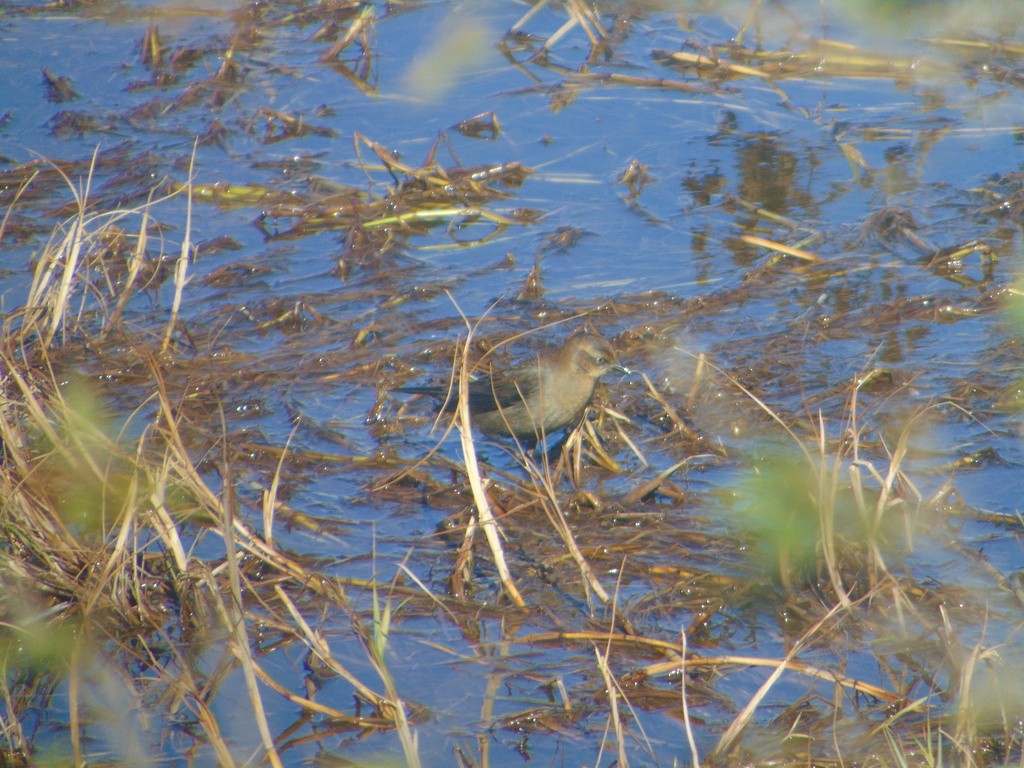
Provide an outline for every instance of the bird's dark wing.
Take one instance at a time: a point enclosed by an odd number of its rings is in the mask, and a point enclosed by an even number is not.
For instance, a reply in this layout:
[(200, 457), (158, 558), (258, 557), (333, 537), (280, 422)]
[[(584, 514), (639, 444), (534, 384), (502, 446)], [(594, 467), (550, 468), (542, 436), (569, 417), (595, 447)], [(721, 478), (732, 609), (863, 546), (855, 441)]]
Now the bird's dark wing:
[(509, 375), (493, 379), (483, 379), (470, 383), (469, 402), (471, 411), (478, 413), (492, 412), (500, 409), (504, 410), (521, 404), (525, 400), (529, 400), (531, 393), (537, 389), (536, 378)]
[(443, 399), (447, 397), (450, 391), (454, 394), (454, 391), (448, 387), (434, 386), (403, 386), (394, 388), (390, 391), (399, 393), (424, 395), (436, 397)]
[[(469, 385), (469, 405), (472, 413), (487, 413), (522, 405), (524, 400), (529, 401), (533, 394), (539, 388), (537, 367), (535, 363), (518, 367), (493, 378), (484, 377), (471, 381)], [(427, 395), (445, 400), (445, 410), (452, 411), (457, 407), (457, 390), (450, 386), (413, 386), (394, 387), (393, 392)]]

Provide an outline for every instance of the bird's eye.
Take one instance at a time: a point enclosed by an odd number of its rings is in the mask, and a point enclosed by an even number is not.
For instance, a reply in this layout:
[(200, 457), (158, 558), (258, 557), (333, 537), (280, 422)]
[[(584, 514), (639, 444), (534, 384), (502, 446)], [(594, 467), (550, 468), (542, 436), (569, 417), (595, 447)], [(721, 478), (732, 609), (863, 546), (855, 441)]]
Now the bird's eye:
[(609, 363), (608, 357), (600, 356), (596, 358), (595, 362), (599, 365), (603, 366)]

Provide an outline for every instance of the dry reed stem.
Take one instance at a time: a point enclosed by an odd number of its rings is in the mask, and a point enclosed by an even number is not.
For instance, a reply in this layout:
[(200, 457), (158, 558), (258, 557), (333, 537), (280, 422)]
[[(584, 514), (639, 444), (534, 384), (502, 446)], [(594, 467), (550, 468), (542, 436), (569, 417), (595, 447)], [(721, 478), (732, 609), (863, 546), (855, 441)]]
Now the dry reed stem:
[[(84, 617), (89, 616), (95, 608), (98, 601), (105, 591), (103, 588), (129, 563), (133, 562), (132, 554), (126, 551), (130, 535), (135, 531), (137, 524), (137, 479), (134, 474), (130, 481), (130, 491), (125, 494), (125, 503), (119, 514), (121, 521), (117, 538), (107, 554), (106, 560), (97, 577), (91, 593), (87, 594), (83, 604), (82, 613)], [(137, 540), (132, 535), (132, 541)]]
[(0, 222), (0, 243), (2, 243), (9, 222), (14, 213), (21, 198), (35, 179), (39, 176), (39, 170), (34, 170), (30, 176), (20, 182), (11, 201), (8, 205)]
[(678, 51), (671, 54), (670, 58), (675, 62), (690, 65), (698, 69), (706, 69), (711, 68), (725, 71), (738, 76), (747, 76), (768, 79), (772, 76), (761, 70), (747, 66), (724, 61), (716, 56), (710, 57), (704, 55)]
[(745, 234), (740, 236), (740, 240), (756, 247), (761, 247), (787, 255), (791, 256), (807, 263), (812, 264), (822, 263), (826, 260), (817, 255), (801, 249), (797, 247), (788, 245), (764, 238)]
[[(573, 481), (578, 487), (581, 476), (583, 454), (594, 464), (612, 473), (619, 474), (623, 473), (623, 468), (605, 448), (597, 432), (593, 422), (585, 418), (578, 426), (576, 431), (580, 433), (579, 439), (575, 444), (575, 459)], [(586, 448), (584, 444), (583, 437), (586, 437)], [(637, 455), (642, 461), (642, 453)]]
[(694, 735), (690, 716), (686, 689), (687, 677), (685, 666), (687, 649), (687, 641), (685, 627), (680, 628), (680, 657), (683, 662), (683, 667), (680, 677), (680, 694), (684, 727), (691, 756), (693, 768), (700, 768), (700, 758)]
[(670, 466), (651, 479), (635, 487), (618, 500), (621, 505), (627, 507), (638, 503), (644, 498), (661, 487), (668, 478), (683, 467), (701, 458), (710, 457), (709, 453), (686, 458)]
[(826, 569), (836, 595), (844, 596), (848, 594), (839, 569), (835, 538), (835, 520), (836, 512), (835, 497), (839, 487), (838, 476), (843, 458), (837, 454), (832, 464), (832, 473), (827, 472), (827, 435), (823, 414), (819, 411), (817, 424), (818, 432), (819, 464), (816, 469), (817, 487), (817, 505), (820, 533), (820, 538)]
[(577, 566), (585, 585), (604, 603), (608, 603), (610, 598), (577, 544), (571, 529), (559, 502), (554, 485), (556, 481), (551, 473), (549, 465), (545, 457), (543, 470), (523, 452), (520, 457), (532, 480), (537, 498), (548, 519), (566, 547)]
[[(618, 708), (618, 697), (622, 695), (621, 688), (609, 669), (607, 656), (603, 655), (595, 646), (594, 653), (598, 668), (605, 683), (609, 713), (610, 723), (616, 739), (617, 755), (616, 765), (628, 768), (629, 764), (628, 755), (625, 749), (625, 739)], [(605, 739), (602, 738), (601, 746), (595, 763), (600, 766)], [(609, 729), (606, 722), (605, 735)]]
[[(583, 430), (586, 429), (600, 463), (616, 471), (622, 471), (617, 463), (601, 448), (599, 439), (590, 422), (585, 422), (581, 427), (574, 430), (566, 437), (556, 469), (552, 472), (547, 452), (542, 454), (541, 467), (516, 439), (516, 459), (526, 471), (533, 484), (533, 494), (565, 545), (580, 572), (584, 583), (604, 603), (609, 602), (610, 598), (577, 544), (574, 536), (559, 502), (556, 488), (557, 478), (568, 463), (574, 484), (578, 485), (581, 468)], [(502, 345), (510, 343), (523, 336), (537, 331), (530, 331), (508, 338), (489, 352)], [(547, 324), (544, 329), (566, 321), (562, 320)], [(541, 434), (541, 445), (546, 436)], [(460, 393), (465, 385), (460, 383)], [(642, 455), (637, 450), (637, 455), (642, 459)], [(466, 363), (463, 356), (463, 370)]]
[(334, 674), (340, 677), (353, 686), (359, 695), (378, 709), (382, 709), (385, 700), (383, 696), (375, 692), (359, 680), (333, 656), (329, 646), (320, 633), (313, 630), (290, 598), (280, 585), (274, 585), (274, 592), (277, 597), (285, 606), (296, 625), (301, 631), (301, 635), (310, 652)]
[(8, 682), (7, 668), (4, 675), (0, 675), (0, 693), (7, 716), (0, 719), (0, 732), (3, 736), (5, 744), (8, 745), (8, 751), (16, 754), (25, 752), (28, 745), (20, 719), (14, 715), (18, 710), (11, 692)]
[[(5, 353), (4, 360), (7, 367), (7, 375), (15, 381), (23, 399), (22, 403), (28, 410), (28, 414), (34, 427), (40, 430), (48, 443), (55, 450), (61, 453), (62, 458), (69, 463), (73, 463), (73, 458), (64, 446), (63, 442), (49, 417), (45, 414), (44, 409), (37, 396), (35, 390), (21, 373), (17, 362)], [(15, 455), (21, 471), (25, 472), (28, 468), (20, 451), (15, 451)], [(23, 443), (19, 440), (11, 444), (21, 447)]]
[(450, 579), (451, 592), (460, 599), (466, 599), (466, 585), (471, 582), (473, 570), (473, 549), (478, 526), (478, 515), (470, 514), (463, 533), (462, 541), (457, 551), (456, 559), (452, 567)]
[(365, 727), (369, 724), (366, 718), (349, 716), (349, 714), (294, 693), (286, 687), (279, 683), (254, 660), (252, 666), (256, 676), (283, 699), (288, 701), (309, 714), (318, 714), (329, 718), (334, 722), (356, 727)]
[(605, 408), (605, 412), (611, 416), (613, 425), (615, 426), (617, 437), (627, 446), (643, 467), (647, 467), (650, 465), (645, 455), (632, 439), (622, 428), (622, 423), (632, 423), (627, 417), (609, 408)]
[[(700, 436), (689, 427), (678, 413), (665, 399), (653, 384), (646, 373), (640, 373), (649, 394), (662, 408), (680, 434), (693, 441), (699, 440)], [(698, 366), (701, 370), (704, 366), (713, 367), (706, 360), (704, 354), (696, 355), (686, 352), (684, 353), (698, 360)], [(694, 400), (694, 395), (691, 391), (690, 400)]]
[(337, 59), (338, 55), (358, 39), (364, 47), (363, 56), (369, 56), (368, 32), (372, 30), (376, 20), (376, 11), (374, 5), (362, 5), (359, 13), (350, 23), (345, 32), (319, 60), (324, 63), (331, 62)]
[(631, 634), (620, 634), (612, 635), (590, 631), (538, 633), (517, 637), (517, 642), (528, 644), (607, 641), (626, 646), (633, 645), (660, 651), (670, 656), (669, 660), (649, 664), (639, 669), (646, 677), (655, 677), (672, 673), (688, 667), (700, 668), (741, 667), (764, 667), (776, 670), (783, 668), (801, 675), (830, 682), (854, 692), (862, 693), (892, 704), (905, 703), (905, 697), (870, 683), (843, 675), (839, 673), (794, 660), (783, 660), (737, 655), (729, 655), (710, 657), (691, 657), (683, 661), (684, 648), (677, 643)]
[[(232, 650), (235, 657), (240, 662), (257, 728), (266, 757), (274, 768), (284, 768), (275, 746), (257, 683), (252, 654), (252, 645), (246, 631), (240, 572), (235, 541), (233, 519), (237, 517), (232, 476), (226, 455), (222, 459), (225, 497), (220, 509), (221, 534), (225, 542), (227, 571), (231, 602), (225, 606), (218, 592), (216, 604), (223, 613), (225, 625), (233, 637)], [(223, 447), (226, 454), (226, 427)]]
[(83, 758), (81, 743), (82, 742), (80, 706), (81, 696), (81, 670), (82, 642), (77, 642), (72, 647), (68, 662), (68, 723), (72, 752), (72, 757), (76, 766), (82, 766), (86, 764)]
[(356, 614), (350, 614), (357, 638), (362, 646), (367, 659), (384, 685), (387, 698), (381, 701), (381, 714), (392, 722), (401, 745), (408, 768), (420, 768), (418, 737), (412, 731), (405, 710), (402, 698), (399, 693), (393, 677), (386, 663), (385, 654), (391, 619), (391, 605), (388, 601), (381, 612), (375, 582), (373, 594), (374, 623), (372, 630), (368, 630)]
[[(618, 765), (628, 765), (628, 756), (625, 750), (625, 735), (620, 716), (618, 703), (620, 699), (626, 703), (643, 740), (651, 757), (654, 753), (650, 741), (643, 727), (642, 720), (628, 698), (618, 679), (612, 673), (609, 664), (615, 633), (615, 628), (620, 622), (617, 616), (621, 586), (626, 569), (626, 560), (624, 557), (619, 568), (608, 631), (604, 637), (604, 651), (602, 652), (595, 641), (594, 650), (599, 670), (605, 683), (611, 718), (615, 734), (618, 754)], [(594, 764), (599, 765), (601, 761), (598, 757)], [(601, 752), (605, 746), (602, 740)], [(628, 624), (628, 620), (620, 623)]]
[(187, 572), (189, 560), (185, 552), (185, 548), (176, 525), (173, 520), (166, 506), (166, 499), (165, 494), (171, 466), (165, 462), (160, 466), (158, 475), (155, 479), (151, 493), (148, 500), (152, 505), (152, 514), (151, 523), (167, 551), (171, 553), (179, 573), (183, 574)]
[(515, 584), (505, 558), (500, 535), (500, 527), (495, 519), (486, 494), (486, 487), (489, 482), (482, 477), (476, 455), (472, 431), (468, 400), (469, 374), (467, 364), (463, 362), (460, 372), (460, 390), (458, 410), (458, 424), (466, 469), (480, 525), (490, 548), (502, 584), (513, 603), (519, 607), (525, 607), (526, 603)]
[(105, 324), (107, 331), (117, 326), (130, 299), (135, 295), (133, 288), (143, 265), (149, 238), (148, 229), (150, 217), (150, 209), (154, 204), (152, 191), (146, 203), (140, 210), (140, 218), (139, 231), (134, 249), (128, 265), (128, 273), (125, 280), (125, 284), (118, 289), (119, 297), (113, 311)]
[(299, 427), (295, 424), (279, 454), (277, 465), (271, 479), (270, 487), (261, 493), (261, 503), (264, 541), (268, 547), (274, 547), (273, 533), (275, 513), (280, 482), (285, 459), (292, 441)]
[(175, 266), (174, 275), (174, 292), (170, 312), (161, 347), (161, 352), (166, 352), (171, 342), (174, 331), (176, 327), (182, 301), (184, 289), (187, 282), (187, 271), (192, 249), (191, 240), (191, 231), (195, 161), (196, 152), (198, 147), (198, 137), (194, 143), (192, 154), (189, 165), (188, 180), (185, 186), (186, 198), (186, 221), (179, 256)]
[[(977, 705), (975, 701), (973, 685), (974, 677), (978, 664), (983, 662), (993, 666), (1001, 663), (996, 650), (984, 648), (983, 644), (984, 636), (975, 643), (964, 659), (960, 655), (962, 648), (958, 634), (952, 625), (945, 606), (939, 607), (942, 620), (941, 635), (950, 655), (955, 674), (957, 710), (955, 720), (955, 729), (951, 737), (958, 749), (964, 766), (971, 768), (978, 764), (976, 750), (978, 740)], [(1002, 714), (1004, 723), (1014, 722), (1019, 717), (1019, 713), (1007, 713), (1004, 708)]]
[(509, 597), (517, 607), (525, 607), (526, 603), (515, 584), (505, 558), (501, 540), (501, 530), (493, 514), (486, 493), (487, 482), (482, 476), (476, 454), (469, 403), (469, 393), (470, 373), (467, 352), (475, 329), (459, 311), (466, 323), (468, 333), (459, 359), (457, 421), (463, 453), (463, 458), (480, 525), (490, 548), (502, 585)]
[[(62, 327), (67, 313), (71, 286), (77, 276), (77, 267), (85, 237), (86, 207), (98, 150), (98, 146), (93, 154), (83, 190), (74, 192), (78, 209), (78, 213), (58, 252), (66, 255), (59, 287), (53, 299), (49, 327), (45, 332), (43, 345), (48, 346), (56, 334), (58, 328)], [(54, 258), (47, 269), (47, 278), (52, 277), (58, 263)], [(33, 306), (33, 293), (31, 293), (26, 306)], [(46, 260), (40, 259), (40, 268)], [(37, 286), (33, 282), (33, 292)], [(44, 294), (34, 294), (37, 297)]]
[(98, 288), (88, 280), (89, 259), (96, 245), (107, 232), (121, 233), (116, 224), (124, 218), (137, 215), (142, 218), (133, 256), (129, 260), (126, 284), (115, 287), (108, 279), (106, 287), (109, 299), (117, 295), (116, 307), (105, 318), (101, 336), (118, 323), (129, 300), (134, 296), (133, 287), (143, 263), (148, 236), (149, 211), (156, 203), (172, 197), (175, 191), (156, 201), (152, 190), (146, 203), (136, 208), (120, 209), (98, 213), (89, 213), (89, 195), (97, 161), (98, 150), (93, 154), (82, 188), (78, 187), (57, 164), (47, 161), (71, 192), (78, 212), (55, 230), (37, 262), (25, 304), (16, 314), (22, 319), (21, 338), (28, 339), (27, 327), (39, 324), (40, 349), (47, 349), (60, 330), (66, 331), (71, 320), (71, 299), (78, 291), (83, 295), (76, 319), (80, 321), (87, 307), (86, 295), (90, 291), (99, 294)]
[(797, 640), (781, 664), (779, 664), (733, 721), (729, 725), (708, 757), (709, 762), (727, 761), (740, 736), (752, 719), (755, 711), (787, 667), (804, 648), (814, 635), (839, 612), (849, 610), (841, 603), (835, 606)]
[(534, 16), (545, 7), (547, 6), (550, 0), (536, 0), (527, 12), (510, 27), (510, 33), (516, 33)]

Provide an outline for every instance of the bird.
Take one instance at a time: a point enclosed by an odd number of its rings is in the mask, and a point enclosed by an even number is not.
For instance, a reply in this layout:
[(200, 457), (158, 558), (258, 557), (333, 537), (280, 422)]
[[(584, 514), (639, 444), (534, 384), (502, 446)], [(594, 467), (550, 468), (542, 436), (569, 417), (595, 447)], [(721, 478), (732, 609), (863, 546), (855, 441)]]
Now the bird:
[[(468, 400), (472, 423), (488, 435), (512, 437), (536, 443), (562, 429), (577, 426), (593, 396), (598, 380), (613, 370), (628, 374), (632, 372), (620, 364), (609, 342), (603, 338), (589, 333), (582, 333), (570, 337), (563, 345), (538, 355), (531, 361), (504, 371), (494, 371), (490, 377), (471, 381), (469, 385)], [(392, 391), (431, 396), (445, 400), (441, 410), (449, 413), (457, 409), (458, 393), (451, 386), (402, 386)]]

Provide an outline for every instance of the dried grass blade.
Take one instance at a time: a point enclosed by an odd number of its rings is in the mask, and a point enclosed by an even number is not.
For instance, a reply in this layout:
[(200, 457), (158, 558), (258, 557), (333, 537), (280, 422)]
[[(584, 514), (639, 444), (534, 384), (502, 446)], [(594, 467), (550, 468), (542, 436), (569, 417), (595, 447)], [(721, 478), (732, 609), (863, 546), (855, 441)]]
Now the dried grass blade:
[[(625, 748), (625, 739), (621, 720), (619, 715), (618, 700), (621, 694), (620, 689), (609, 668), (607, 657), (602, 655), (599, 649), (595, 647), (594, 651), (598, 668), (604, 680), (612, 729), (616, 737), (617, 757), (616, 765), (626, 768), (630, 765)], [(604, 750), (605, 739), (602, 739), (600, 751)], [(594, 762), (600, 766), (601, 762), (599, 753), (598, 759)], [(609, 731), (606, 723), (605, 734)]]
[(460, 380), (458, 410), (458, 424), (466, 469), (478, 517), (491, 551), (503, 586), (514, 604), (520, 607), (526, 607), (525, 602), (513, 580), (504, 555), (500, 534), (500, 529), (491, 509), (487, 498), (485, 481), (481, 474), (476, 454), (472, 431), (468, 399), (469, 385), (469, 373), (467, 360), (463, 357), (460, 372)]
[(128, 272), (123, 285), (119, 289), (119, 297), (117, 303), (106, 324), (108, 329), (114, 326), (119, 320), (128, 302), (133, 295), (133, 288), (144, 261), (148, 240), (149, 211), (153, 201), (151, 193), (147, 202), (141, 209), (141, 219), (137, 241), (128, 265)]
[(195, 158), (198, 145), (198, 139), (196, 139), (193, 149), (186, 188), (186, 220), (180, 254), (175, 267), (174, 282), (175, 287), (170, 314), (161, 347), (161, 352), (165, 352), (170, 345), (180, 309), (185, 285), (187, 281), (186, 276), (191, 249), (191, 227), (193, 207), (193, 191)]
[(750, 235), (742, 235), (740, 239), (744, 242), (758, 247), (762, 247), (785, 254), (809, 263), (821, 263), (825, 261), (822, 257), (816, 255), (798, 248), (774, 241), (759, 237)]
[(645, 497), (659, 488), (671, 475), (694, 459), (700, 457), (689, 457), (676, 463), (660, 473), (655, 477), (630, 491), (620, 499), (620, 503), (625, 506), (630, 506), (635, 504)]
[(810, 639), (829, 621), (844, 608), (840, 603), (834, 607), (795, 642), (791, 650), (753, 696), (741, 712), (730, 724), (708, 758), (709, 762), (728, 764), (728, 758), (740, 736), (752, 719), (757, 708), (788, 666), (805, 647)]
[(287, 594), (280, 585), (275, 585), (274, 590), (277, 597), (285, 606), (293, 620), (303, 633), (306, 644), (317, 657), (324, 664), (333, 672), (353, 686), (364, 699), (374, 705), (378, 710), (382, 710), (386, 702), (385, 698), (373, 691), (351, 673), (333, 657), (327, 644), (321, 636), (311, 628)]
[(241, 577), (232, 521), (236, 518), (233, 479), (225, 456), (223, 469), (225, 496), (221, 509), (221, 531), (225, 542), (227, 571), (230, 588), (231, 603), (229, 608), (217, 592), (217, 604), (222, 612), (222, 617), (233, 639), (231, 646), (234, 655), (241, 665), (253, 713), (266, 757), (274, 768), (283, 768), (283, 764), (275, 746), (257, 683), (251, 645), (246, 629), (241, 584)]
[(272, 678), (259, 664), (254, 661), (253, 668), (256, 675), (266, 685), (283, 698), (309, 712), (327, 716), (336, 721), (362, 727), (366, 726), (365, 718), (354, 717), (344, 712), (295, 694)]
[(685, 628), (681, 628), (680, 637), (681, 658), (683, 662), (683, 668), (680, 677), (680, 694), (684, 727), (691, 755), (693, 768), (700, 768), (700, 759), (693, 732), (691, 719), (689, 714), (688, 699), (686, 691), (686, 663), (687, 641)]

